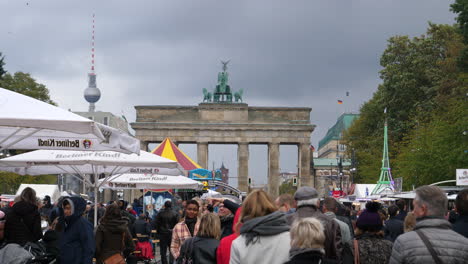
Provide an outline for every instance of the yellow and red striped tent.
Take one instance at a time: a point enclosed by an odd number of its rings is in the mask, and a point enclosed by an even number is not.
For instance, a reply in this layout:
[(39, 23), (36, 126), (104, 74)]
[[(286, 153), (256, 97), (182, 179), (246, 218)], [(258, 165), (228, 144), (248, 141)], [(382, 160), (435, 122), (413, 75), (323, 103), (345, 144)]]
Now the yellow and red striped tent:
[(203, 168), (195, 162), (188, 156), (177, 147), (170, 139), (171, 138), (166, 138), (162, 143), (151, 152), (152, 153), (171, 160), (176, 161), (186, 170), (189, 171), (194, 169)]

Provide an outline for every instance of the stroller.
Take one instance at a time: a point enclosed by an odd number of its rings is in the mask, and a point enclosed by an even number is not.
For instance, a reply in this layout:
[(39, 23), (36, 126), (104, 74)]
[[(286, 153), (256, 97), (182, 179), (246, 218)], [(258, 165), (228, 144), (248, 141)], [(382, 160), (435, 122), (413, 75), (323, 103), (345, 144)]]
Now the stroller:
[(28, 243), (23, 247), (18, 244), (12, 244), (14, 243), (4, 245), (0, 250), (0, 263), (21, 264), (51, 264), (56, 263), (56, 257), (46, 253), (45, 248), (40, 242), (36, 243)]

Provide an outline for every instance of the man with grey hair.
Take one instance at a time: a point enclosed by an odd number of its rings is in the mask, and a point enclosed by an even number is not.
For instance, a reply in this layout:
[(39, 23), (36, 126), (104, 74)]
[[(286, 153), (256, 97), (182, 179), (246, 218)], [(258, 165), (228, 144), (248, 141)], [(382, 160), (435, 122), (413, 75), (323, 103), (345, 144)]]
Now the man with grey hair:
[(300, 218), (313, 217), (319, 220), (324, 227), (325, 233), (325, 257), (340, 262), (342, 255), (342, 249), (341, 232), (338, 223), (331, 218), (324, 215), (319, 209), (320, 201), (318, 197), (318, 192), (314, 188), (305, 186), (307, 187), (300, 187), (294, 195), (297, 207), (296, 212), (285, 216), (290, 226), (296, 219)]
[(468, 259), (468, 239), (453, 231), (450, 223), (444, 218), (447, 208), (447, 199), (446, 195), (439, 187), (433, 186), (422, 186), (416, 189), (416, 195), (413, 201), (413, 213), (416, 217), (417, 221), (414, 231), (408, 232), (401, 235), (397, 238), (394, 244), (390, 261), (391, 264), (402, 263), (465, 263)]

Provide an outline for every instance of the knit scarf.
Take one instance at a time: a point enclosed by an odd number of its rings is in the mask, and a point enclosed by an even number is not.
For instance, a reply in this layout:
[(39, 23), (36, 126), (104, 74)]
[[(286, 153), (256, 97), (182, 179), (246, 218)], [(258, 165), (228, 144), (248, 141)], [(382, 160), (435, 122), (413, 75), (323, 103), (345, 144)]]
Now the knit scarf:
[(184, 221), (187, 226), (192, 237), (194, 236), (194, 231), (197, 220), (196, 216), (195, 218), (188, 218), (186, 217)]
[(258, 217), (247, 221), (241, 226), (240, 234), (245, 236), (246, 240), (246, 245), (247, 247), (250, 243), (255, 244), (258, 240), (260, 236), (269, 236), (279, 234), (290, 230), (286, 220), (285, 214), (281, 212), (274, 212), (266, 216)]

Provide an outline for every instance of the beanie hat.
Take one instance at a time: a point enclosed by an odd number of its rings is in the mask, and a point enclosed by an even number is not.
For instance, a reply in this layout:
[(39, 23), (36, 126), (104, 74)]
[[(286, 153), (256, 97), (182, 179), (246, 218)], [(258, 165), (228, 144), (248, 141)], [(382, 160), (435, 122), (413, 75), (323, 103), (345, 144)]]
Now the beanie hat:
[(366, 209), (360, 214), (358, 220), (357, 218), (356, 226), (363, 231), (367, 231), (374, 232), (380, 231), (383, 227), (382, 220), (378, 212), (380, 205), (378, 202), (367, 202), (366, 205)]

